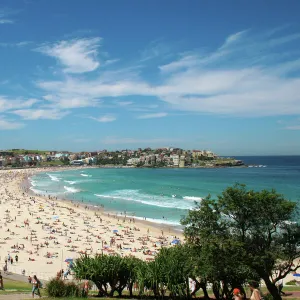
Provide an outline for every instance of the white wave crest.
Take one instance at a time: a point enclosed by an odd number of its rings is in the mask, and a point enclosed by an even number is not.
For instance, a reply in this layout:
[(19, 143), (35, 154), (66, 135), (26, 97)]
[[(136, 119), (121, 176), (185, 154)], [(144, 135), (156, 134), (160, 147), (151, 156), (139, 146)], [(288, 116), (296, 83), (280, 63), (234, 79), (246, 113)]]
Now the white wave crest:
[(64, 188), (66, 191), (66, 193), (75, 193), (80, 192), (80, 190), (72, 187), (64, 186)]
[(33, 180), (30, 180), (30, 184), (34, 187), (37, 186), (37, 182)]
[(78, 182), (74, 181), (71, 181), (65, 180), (64, 182), (68, 183), (72, 185)]
[(52, 174), (48, 174), (47, 172), (47, 174), (50, 178), (52, 181), (56, 181), (56, 182), (60, 181), (60, 178)]
[(200, 201), (203, 199), (201, 197), (189, 196), (185, 196), (182, 198), (186, 200), (196, 201)]
[(112, 199), (130, 201), (141, 203), (147, 205), (160, 207), (167, 208), (175, 208), (185, 210), (194, 208), (194, 204), (178, 199), (175, 200), (174, 198), (163, 196), (158, 196), (140, 193), (139, 194), (139, 190), (121, 190), (106, 194), (93, 194), (99, 198)]
[[(162, 224), (170, 225), (175, 226), (173, 225), (177, 226), (180, 225), (180, 222), (178, 222), (170, 220), (157, 219), (151, 218), (145, 218), (147, 219), (145, 220), (153, 223)], [(130, 216), (130, 218), (132, 218), (139, 220), (145, 221), (144, 217), (133, 216), (133, 217)], [(124, 215), (118, 214), (117, 214), (118, 216), (123, 217), (124, 217)]]
[(84, 174), (83, 173), (79, 175), (82, 175), (80, 176), (88, 177), (92, 177), (92, 175)]
[(30, 187), (30, 190), (34, 192), (35, 194), (44, 195), (58, 195), (57, 193), (53, 192), (48, 192), (41, 190), (33, 188), (35, 187)]

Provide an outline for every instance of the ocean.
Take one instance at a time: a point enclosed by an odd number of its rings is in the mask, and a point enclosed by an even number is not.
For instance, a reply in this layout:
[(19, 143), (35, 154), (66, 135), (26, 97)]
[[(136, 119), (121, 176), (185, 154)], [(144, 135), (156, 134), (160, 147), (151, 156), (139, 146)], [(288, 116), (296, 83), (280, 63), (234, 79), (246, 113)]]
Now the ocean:
[(299, 202), (300, 198), (300, 156), (255, 156), (251, 157), (235, 157), (244, 161), (248, 165), (260, 165), (260, 167), (204, 169), (135, 169), (109, 168), (83, 169), (55, 172), (40, 173), (30, 178), (32, 192), (56, 196), (62, 199), (76, 200), (91, 205), (102, 205), (106, 211), (111, 211), (121, 215), (133, 216), (139, 219), (145, 218), (149, 221), (177, 226), (180, 222), (180, 219), (187, 214), (188, 210), (195, 208), (195, 201), (200, 201), (209, 194), (214, 197), (221, 193), (225, 188), (237, 182), (246, 184), (248, 188), (256, 190), (267, 189), (273, 189), (282, 194), (288, 199)]

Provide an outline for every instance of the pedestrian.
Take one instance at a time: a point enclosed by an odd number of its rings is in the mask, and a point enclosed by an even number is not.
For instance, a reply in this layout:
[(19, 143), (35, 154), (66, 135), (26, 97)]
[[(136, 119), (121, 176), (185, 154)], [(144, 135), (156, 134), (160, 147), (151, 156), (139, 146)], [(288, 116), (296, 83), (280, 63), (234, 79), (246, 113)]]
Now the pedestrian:
[(283, 287), (283, 279), (281, 279), (277, 281), (277, 285), (278, 291), (280, 295), (287, 296), (285, 295), (287, 294), (282, 291)]
[(32, 280), (31, 276), (29, 274), (28, 279), (28, 283), (31, 284)]
[(254, 281), (253, 281), (249, 283), (249, 286), (252, 293), (251, 292), (250, 300), (261, 300), (263, 298), (260, 290), (259, 289), (259, 283)]
[(243, 294), (242, 294), (240, 289), (238, 288), (234, 288), (233, 291), (233, 299), (236, 300), (243, 300), (244, 298)]
[(16, 263), (18, 263), (18, 255), (16, 255), (15, 258)]
[(87, 280), (85, 280), (84, 285), (84, 291), (86, 298), (88, 296), (89, 290), (89, 281)]
[(12, 256), (10, 260), (11, 264), (13, 264), (13, 260)]
[(3, 277), (0, 270), (0, 290), (4, 290), (3, 279)]
[(36, 275), (34, 275), (31, 282), (32, 284), (32, 297), (33, 299), (35, 294), (37, 294), (41, 299), (40, 289), (39, 291), (40, 286), (40, 282), (38, 278), (37, 279)]

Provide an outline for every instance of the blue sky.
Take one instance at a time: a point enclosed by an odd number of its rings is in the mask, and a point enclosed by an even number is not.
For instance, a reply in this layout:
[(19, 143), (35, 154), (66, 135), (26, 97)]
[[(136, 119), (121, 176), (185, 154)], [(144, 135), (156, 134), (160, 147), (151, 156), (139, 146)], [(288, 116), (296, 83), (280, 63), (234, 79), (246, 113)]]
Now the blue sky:
[(221, 155), (260, 155), (279, 154), (300, 155), (300, 1), (223, 1), (131, 0), (127, 1), (69, 0), (0, 0), (0, 149), (17, 148), (61, 149), (77, 151), (84, 150), (174, 146), (191, 149), (209, 149)]

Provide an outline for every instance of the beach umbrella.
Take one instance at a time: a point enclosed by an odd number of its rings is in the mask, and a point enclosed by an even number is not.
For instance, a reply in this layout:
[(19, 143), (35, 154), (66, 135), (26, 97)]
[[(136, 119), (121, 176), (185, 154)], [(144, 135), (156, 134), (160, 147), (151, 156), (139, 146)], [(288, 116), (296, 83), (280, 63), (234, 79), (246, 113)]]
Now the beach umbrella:
[(113, 229), (113, 233), (117, 233), (119, 231), (115, 229), (114, 231)]
[(171, 244), (176, 245), (180, 244), (180, 240), (176, 239), (174, 239), (171, 243)]
[(65, 259), (65, 262), (69, 262), (69, 263), (73, 262), (73, 259), (72, 258), (69, 258)]

